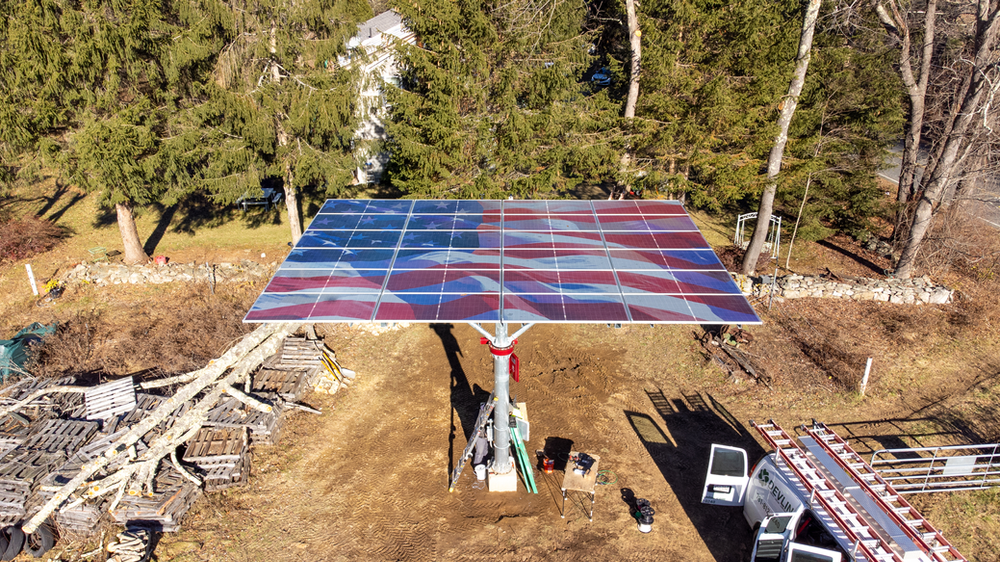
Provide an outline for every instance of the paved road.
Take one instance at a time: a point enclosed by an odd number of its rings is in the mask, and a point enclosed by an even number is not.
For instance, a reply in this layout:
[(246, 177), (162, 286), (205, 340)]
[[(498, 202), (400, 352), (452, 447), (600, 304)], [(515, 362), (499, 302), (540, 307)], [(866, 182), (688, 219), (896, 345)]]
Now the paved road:
[[(901, 157), (903, 149), (902, 140), (890, 149), (890, 155), (886, 160), (886, 167), (879, 172), (879, 176), (898, 185), (901, 168)], [(1000, 229), (1000, 210), (997, 206), (985, 203), (974, 205), (974, 210), (970, 211), (973, 216), (995, 227)], [(916, 181), (920, 180), (924, 170), (923, 165), (927, 159), (927, 149), (921, 149), (919, 157), (920, 166), (916, 169)], [(991, 190), (1000, 194), (1000, 178), (993, 178)], [(892, 192), (886, 195), (894, 195)]]

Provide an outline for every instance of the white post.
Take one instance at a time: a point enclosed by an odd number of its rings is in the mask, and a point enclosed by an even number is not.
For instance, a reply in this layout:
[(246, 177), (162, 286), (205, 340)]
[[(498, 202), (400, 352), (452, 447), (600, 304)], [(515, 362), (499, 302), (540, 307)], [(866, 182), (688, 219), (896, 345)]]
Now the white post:
[(25, 264), (26, 269), (32, 291), (35, 296), (38, 296), (39, 294), (35, 278), (34, 277), (32, 269), (30, 264)]
[(872, 363), (872, 358), (869, 357), (867, 360), (865, 370), (860, 386), (860, 391), (861, 397), (865, 395), (871, 367)]

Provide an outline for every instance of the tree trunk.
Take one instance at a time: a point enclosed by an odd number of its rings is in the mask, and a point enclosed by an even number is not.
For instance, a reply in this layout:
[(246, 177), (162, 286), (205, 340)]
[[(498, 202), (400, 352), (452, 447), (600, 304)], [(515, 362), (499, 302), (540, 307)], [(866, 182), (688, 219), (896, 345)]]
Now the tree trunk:
[(966, 79), (968, 86), (957, 110), (940, 156), (925, 174), (930, 175), (916, 208), (905, 245), (895, 271), (896, 278), (911, 278), (915, 265), (915, 261), (924, 237), (931, 226), (931, 222), (951, 182), (955, 180), (961, 161), (960, 154), (967, 149), (969, 129), (980, 116), (980, 104), (989, 82), (985, 73), (992, 62), (993, 53), (1000, 30), (1000, 12), (996, 4), (984, 0), (979, 3), (979, 10), (975, 41), (976, 49), (973, 68), (969, 69)]
[[(906, 88), (910, 102), (910, 109), (907, 132), (904, 138), (904, 143), (897, 194), (897, 201), (900, 205), (896, 218), (892, 239), (897, 239), (905, 227), (907, 219), (907, 205), (919, 189), (915, 184), (915, 174), (919, 161), (919, 154), (926, 101), (926, 95), (931, 65), (936, 17), (936, 0), (929, 0), (925, 12), (924, 34), (919, 73), (919, 77), (914, 77), (912, 69), (911, 42), (910, 32), (905, 22), (893, 5), (893, 17), (879, 6), (876, 11), (890, 35), (897, 37), (901, 42), (900, 65), (900, 75)], [(895, 22), (894, 16), (900, 20)]]
[(285, 171), (284, 184), (285, 197), (288, 214), (293, 246), (298, 242), (302, 235), (302, 227), (298, 209), (297, 195), (297, 191), (294, 185), (294, 174), (290, 163), (286, 163)]
[(629, 120), (634, 119), (639, 90), (641, 54), (641, 32), (638, 25), (637, 17), (634, 0), (626, 0), (627, 20), (631, 52), (629, 88), (624, 113), (624, 117)]
[[(627, 124), (630, 125), (634, 118), (639, 90), (641, 51), (641, 31), (639, 30), (634, 0), (626, 0), (627, 22), (631, 52), (629, 86), (624, 113)], [(626, 178), (632, 160), (631, 147), (627, 140), (622, 153), (620, 169), (622, 176)], [(622, 198), (628, 192), (631, 185), (623, 185)]]
[[(48, 517), (56, 509), (80, 487), (90, 481), (91, 477), (124, 453), (144, 435), (169, 415), (182, 403), (192, 399), (214, 382), (217, 387), (199, 404), (205, 404), (207, 400), (216, 400), (221, 393), (240, 376), (246, 373), (279, 348), (284, 337), (296, 330), (298, 324), (279, 324), (269, 323), (262, 326), (246, 336), (236, 345), (207, 367), (200, 370), (200, 376), (179, 390), (113, 443), (107, 453), (81, 467), (80, 472), (60, 488), (22, 528), (27, 533), (33, 533)], [(242, 368), (238, 365), (219, 385), (219, 379), (230, 366), (246, 360), (255, 350), (260, 352)], [(167, 433), (158, 437), (157, 441), (168, 440), (183, 428), (176, 423)], [(268, 340), (272, 342), (270, 346), (260, 349)], [(173, 442), (173, 447), (179, 446), (180, 442)], [(191, 410), (184, 417), (192, 416)]]
[(768, 233), (782, 157), (787, 141), (788, 130), (802, 90), (811, 55), (811, 46), (820, 5), (820, 0), (809, 0), (805, 14), (798, 50), (795, 69), (787, 95), (780, 106), (780, 114), (778, 122), (779, 133), (769, 155), (767, 170), (767, 183), (760, 199), (757, 221), (753, 236), (744, 255), (740, 272), (747, 276), (753, 273)]
[(131, 205), (126, 203), (117, 203), (116, 208), (117, 220), (122, 238), (124, 249), (124, 260), (126, 264), (142, 264), (148, 262), (149, 258), (145, 252), (141, 243), (139, 237), (133, 214)]

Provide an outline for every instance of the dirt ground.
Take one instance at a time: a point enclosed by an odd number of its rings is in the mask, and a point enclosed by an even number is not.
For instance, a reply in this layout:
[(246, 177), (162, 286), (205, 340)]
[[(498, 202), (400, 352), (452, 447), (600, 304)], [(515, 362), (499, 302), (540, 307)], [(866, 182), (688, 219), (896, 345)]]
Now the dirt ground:
[[(253, 477), (246, 487), (206, 498), (189, 515), (183, 532), (164, 538), (159, 550), (163, 560), (504, 560), (683, 560), (727, 562), (745, 558), (749, 531), (739, 509), (702, 506), (699, 502), (709, 447), (712, 442), (745, 447), (754, 460), (763, 454), (746, 421), (774, 417), (790, 428), (814, 417), (829, 422), (860, 449), (898, 443), (901, 435), (942, 442), (955, 437), (919, 413), (928, 406), (914, 396), (912, 406), (889, 393), (862, 403), (840, 391), (835, 383), (809, 380), (799, 389), (779, 377), (773, 390), (726, 376), (700, 356), (692, 327), (649, 326), (539, 325), (528, 330), (515, 349), (522, 363), (521, 382), (511, 385), (517, 400), (526, 402), (532, 426), (528, 449), (576, 450), (598, 454), (613, 483), (598, 487), (592, 524), (587, 517), (588, 499), (572, 493), (560, 518), (562, 471), (547, 475), (536, 471), (539, 494), (527, 494), (521, 482), (517, 493), (488, 493), (466, 469), (454, 493), (447, 493), (449, 474), (465, 445), (479, 405), (492, 388), (492, 359), (476, 332), (464, 325), (414, 325), (378, 336), (335, 325), (320, 332), (345, 365), (359, 372), (355, 386), (332, 397), (313, 395), (308, 399), (323, 415), (298, 414), (287, 423), (280, 446), (255, 450)], [(656, 512), (652, 534), (640, 534), (621, 497), (622, 487), (650, 500)], [(933, 382), (938, 395), (958, 392), (973, 381), (947, 378)]]
[[(528, 450), (574, 450), (597, 454), (610, 482), (597, 488), (593, 522), (588, 522), (589, 499), (572, 493), (560, 518), (562, 470), (549, 475), (536, 471), (539, 493), (488, 493), (467, 468), (453, 493), (448, 492), (449, 476), (466, 443), (480, 403), (492, 389), (492, 357), (469, 325), (414, 325), (377, 335), (338, 324), (316, 327), (344, 365), (358, 372), (356, 384), (333, 396), (313, 394), (305, 399), (323, 414), (296, 413), (287, 420), (278, 446), (255, 448), (249, 484), (204, 497), (186, 517), (181, 532), (163, 536), (156, 550), (157, 560), (202, 561), (497, 560), (679, 560), (729, 562), (745, 558), (750, 533), (739, 509), (703, 506), (699, 502), (711, 442), (747, 448), (753, 461), (764, 453), (747, 421), (774, 418), (789, 430), (814, 418), (828, 423), (862, 452), (888, 447), (1000, 441), (1000, 354), (996, 353), (998, 292), (992, 279), (978, 287), (943, 278), (963, 294), (956, 304), (924, 307), (811, 299), (755, 304), (765, 325), (749, 328), (755, 340), (743, 348), (773, 379), (771, 388), (727, 374), (705, 356), (696, 326), (536, 325), (520, 338), (521, 381), (511, 386), (516, 399), (526, 403), (532, 430)], [(204, 288), (77, 287), (51, 307), (7, 308), (1, 323), (11, 330), (29, 321), (58, 321), (81, 330), (82, 351), (50, 366), (116, 376), (151, 367), (173, 372), (203, 364), (250, 328), (238, 319), (262, 286), (223, 287), (211, 298)], [(971, 561), (1000, 561), (1000, 493), (916, 498), (915, 503)], [(842, 238), (808, 246), (792, 267), (795, 272), (874, 276), (886, 264)], [(620, 495), (623, 487), (650, 501), (656, 512), (652, 533), (640, 534)], [(862, 398), (855, 389), (868, 356), (875, 359), (869, 392)], [(96, 545), (73, 543), (61, 558), (77, 560)], [(177, 252), (176, 261), (202, 258)], [(224, 261), (241, 257), (218, 254), (212, 259)]]

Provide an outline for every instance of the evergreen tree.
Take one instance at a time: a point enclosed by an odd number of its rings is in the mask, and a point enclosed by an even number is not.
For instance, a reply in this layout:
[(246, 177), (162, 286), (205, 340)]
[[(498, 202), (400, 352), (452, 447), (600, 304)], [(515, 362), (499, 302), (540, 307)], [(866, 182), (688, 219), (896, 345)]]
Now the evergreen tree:
[(640, 21), (643, 32), (643, 80), (637, 111), (637, 165), (648, 174), (643, 181), (648, 191), (689, 198), (695, 206), (717, 210), (740, 201), (761, 188), (761, 171), (775, 135), (776, 107), (788, 86), (801, 22), (801, 9), (798, 1), (758, 2), (743, 0), (722, 4), (708, 0), (654, 0), (640, 4)]
[[(792, 72), (803, 7), (799, 1), (764, 3), (743, 0), (724, 4), (699, 0), (643, 1), (640, 14), (643, 31), (643, 80), (637, 116), (639, 167), (649, 174), (642, 180), (648, 191), (689, 198), (695, 206), (711, 209), (739, 208), (754, 199), (763, 187), (764, 161), (776, 135), (775, 121)], [(846, 32), (834, 16), (818, 22), (810, 70), (790, 129), (777, 198), (779, 213), (797, 214), (807, 180), (810, 184), (810, 203), (805, 210), (811, 236), (819, 237), (831, 227), (861, 234), (868, 228), (868, 219), (878, 213), (876, 174), (883, 161), (883, 149), (898, 134), (901, 118), (897, 84), (888, 55), (865, 34)]]
[(356, 23), (370, 15), (367, 2), (339, 0), (276, 0), (254, 1), (237, 0), (219, 5), (216, 36), (221, 46), (207, 90), (208, 100), (196, 113), (204, 132), (205, 184), (220, 203), (230, 203), (243, 196), (260, 194), (260, 181), (269, 176), (282, 178), (293, 243), (302, 235), (297, 196), (302, 189), (324, 189), (327, 194), (342, 194), (351, 183), (355, 163), (351, 141), (357, 124), (358, 83), (354, 73), (336, 67), (337, 54), (345, 54), (345, 42), (357, 32)]
[[(887, 147), (900, 137), (904, 120), (904, 112), (898, 95), (899, 79), (891, 70), (892, 56), (865, 35), (844, 35), (829, 26), (818, 31), (809, 76), (789, 134), (795, 141), (789, 147), (776, 205), (790, 215), (805, 201), (803, 232), (807, 239), (821, 239), (835, 229), (863, 239), (869, 236), (873, 226), (870, 219), (881, 214), (884, 194), (878, 183), (877, 173), (884, 165)], [(809, 193), (804, 193), (807, 180), (810, 184)]]
[(183, 163), (190, 138), (176, 129), (187, 105), (193, 103), (188, 94), (197, 75), (198, 57), (178, 61), (173, 58), (174, 34), (181, 19), (166, 10), (184, 3), (166, 5), (159, 0), (103, 1), (38, 0), (30, 2), (4, 3), (0, 26), (0, 82), (0, 129), (4, 130), (1, 152), (6, 181), (31, 180), (42, 166), (58, 167), (80, 186), (99, 193), (101, 204), (115, 208), (127, 263), (138, 263), (148, 259), (141, 246), (133, 217), (133, 208), (158, 200), (169, 191), (182, 192), (191, 179), (191, 168)]
[(421, 43), (401, 49), (402, 87), (385, 89), (391, 106), (388, 128), (391, 159), (387, 176), (392, 185), (406, 195), (419, 197), (528, 198), (570, 188), (585, 180), (598, 181), (616, 172), (620, 144), (619, 107), (606, 90), (593, 87), (583, 79), (595, 62), (588, 50), (598, 31), (587, 29), (588, 13), (579, 2), (522, 0), (503, 3), (478, 0), (428, 0), (415, 5), (400, 5), (400, 10)]

